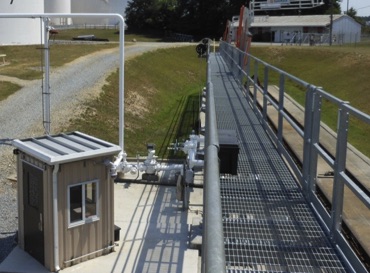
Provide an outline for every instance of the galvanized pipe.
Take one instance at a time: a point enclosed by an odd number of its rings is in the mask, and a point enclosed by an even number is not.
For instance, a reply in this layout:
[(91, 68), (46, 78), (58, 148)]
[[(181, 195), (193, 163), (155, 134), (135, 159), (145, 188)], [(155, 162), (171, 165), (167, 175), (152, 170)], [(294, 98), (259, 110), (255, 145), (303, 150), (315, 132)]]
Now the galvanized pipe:
[(206, 95), (206, 124), (205, 147), (205, 166), (204, 170), (205, 174), (204, 181), (204, 232), (203, 236), (202, 271), (204, 273), (226, 273), (226, 268), (224, 242), (220, 191), (219, 168), (219, 163), (218, 154), (219, 146), (214, 98), (213, 91), (213, 85), (210, 81), (210, 69), (208, 65), (207, 72), (207, 79), (208, 79)]
[(44, 45), (42, 49), (44, 54), (44, 67), (43, 88), (42, 92), (43, 102), (43, 124), (45, 132), (45, 134), (50, 134), (51, 127), (50, 110), (50, 102), (51, 98), (50, 89), (50, 62), (49, 33), (49, 18), (44, 17), (41, 23), (44, 37)]

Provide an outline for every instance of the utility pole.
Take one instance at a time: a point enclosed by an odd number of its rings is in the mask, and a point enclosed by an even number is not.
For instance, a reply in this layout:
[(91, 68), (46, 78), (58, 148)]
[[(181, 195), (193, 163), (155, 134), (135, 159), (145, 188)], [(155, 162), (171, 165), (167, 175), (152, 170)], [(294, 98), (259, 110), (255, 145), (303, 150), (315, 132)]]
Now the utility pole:
[(330, 21), (329, 36), (329, 45), (332, 46), (332, 40), (333, 36), (332, 38), (333, 26), (333, 3), (332, 1), (334, 0), (330, 0)]

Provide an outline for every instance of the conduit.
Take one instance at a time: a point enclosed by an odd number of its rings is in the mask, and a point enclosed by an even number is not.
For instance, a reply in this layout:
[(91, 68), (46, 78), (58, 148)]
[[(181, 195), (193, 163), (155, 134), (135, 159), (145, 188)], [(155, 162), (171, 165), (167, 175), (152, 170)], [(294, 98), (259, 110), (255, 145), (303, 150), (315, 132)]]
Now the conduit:
[(55, 270), (56, 272), (60, 271), (59, 262), (59, 241), (58, 220), (58, 188), (57, 190), (58, 184), (58, 178), (59, 164), (55, 164), (54, 167), (52, 176), (53, 182), (53, 227), (54, 247), (54, 264)]

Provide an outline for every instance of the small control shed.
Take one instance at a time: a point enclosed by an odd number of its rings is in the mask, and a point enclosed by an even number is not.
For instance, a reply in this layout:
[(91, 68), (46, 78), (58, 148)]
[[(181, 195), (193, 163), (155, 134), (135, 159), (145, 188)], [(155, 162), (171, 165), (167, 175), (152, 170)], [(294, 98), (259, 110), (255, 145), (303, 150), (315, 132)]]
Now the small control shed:
[(19, 246), (39, 261), (50, 271), (55, 271), (92, 258), (111, 252), (114, 244), (114, 199), (113, 182), (109, 173), (109, 169), (105, 164), (106, 160), (113, 161), (113, 156), (119, 153), (122, 149), (118, 146), (79, 132), (19, 140), (14, 140), (13, 145), (17, 148), (13, 151), (17, 156), (18, 194), (19, 220)]

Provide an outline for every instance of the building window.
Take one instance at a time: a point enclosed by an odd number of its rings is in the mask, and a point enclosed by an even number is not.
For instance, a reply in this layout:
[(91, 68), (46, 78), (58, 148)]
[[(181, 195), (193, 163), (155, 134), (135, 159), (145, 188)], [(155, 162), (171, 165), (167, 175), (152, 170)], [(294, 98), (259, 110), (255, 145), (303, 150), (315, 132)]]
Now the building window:
[(98, 181), (93, 181), (69, 186), (68, 193), (68, 201), (69, 209), (68, 207), (69, 215), (69, 227), (73, 227), (79, 225), (99, 220), (98, 213)]

